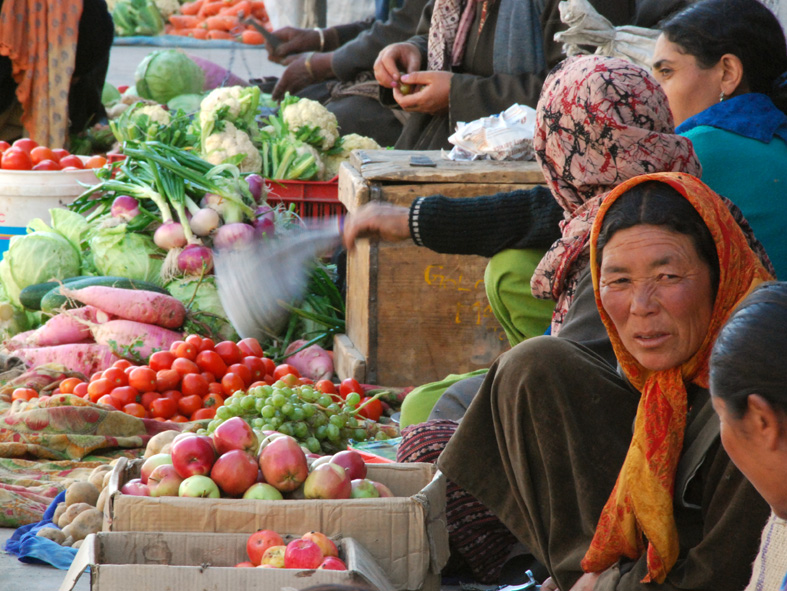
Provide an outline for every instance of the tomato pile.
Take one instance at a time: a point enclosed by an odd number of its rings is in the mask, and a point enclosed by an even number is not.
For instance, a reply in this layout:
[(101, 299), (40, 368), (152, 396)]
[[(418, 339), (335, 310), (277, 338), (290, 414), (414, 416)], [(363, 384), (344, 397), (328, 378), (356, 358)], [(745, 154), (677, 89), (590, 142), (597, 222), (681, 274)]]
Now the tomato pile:
[(108, 161), (105, 157), (98, 155), (93, 156), (84, 161), (79, 156), (75, 155), (64, 149), (51, 149), (45, 146), (38, 145), (35, 141), (29, 138), (21, 138), (10, 144), (5, 141), (0, 141), (0, 169), (9, 170), (58, 171), (78, 170), (103, 167)]

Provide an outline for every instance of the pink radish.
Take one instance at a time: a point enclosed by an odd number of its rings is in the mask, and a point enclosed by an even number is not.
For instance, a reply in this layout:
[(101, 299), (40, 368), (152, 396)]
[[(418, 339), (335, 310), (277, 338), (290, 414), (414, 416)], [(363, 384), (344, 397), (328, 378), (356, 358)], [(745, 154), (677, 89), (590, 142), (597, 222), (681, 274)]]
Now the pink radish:
[(36, 347), (21, 349), (14, 352), (13, 356), (19, 357), (30, 366), (35, 367), (48, 364), (58, 364), (71, 371), (77, 371), (88, 377), (98, 371), (102, 371), (110, 367), (118, 358), (109, 347), (90, 343), (71, 344), (43, 347)]
[(90, 324), (90, 328), (96, 343), (110, 347), (118, 356), (137, 361), (146, 361), (152, 353), (158, 350), (169, 350), (173, 342), (183, 339), (183, 334), (154, 325), (128, 320), (112, 320), (102, 324)]
[(94, 323), (103, 323), (110, 320), (111, 316), (105, 312), (93, 306), (85, 306), (80, 308), (65, 311), (49, 319), (44, 325), (37, 329), (29, 339), (30, 346), (40, 347), (82, 342), (86, 340), (92, 340), (92, 336), (88, 325), (81, 321), (88, 321)]
[(3, 348), (7, 351), (14, 351), (23, 348), (29, 347), (32, 345), (29, 341), (30, 337), (37, 331), (34, 330), (31, 330), (23, 332), (17, 334), (3, 342)]
[(80, 289), (72, 290), (65, 287), (61, 287), (61, 293), (68, 298), (96, 307), (119, 318), (169, 328), (177, 328), (183, 325), (186, 314), (185, 306), (177, 299), (169, 295), (143, 290), (133, 290), (101, 286), (91, 286)]
[[(332, 358), (326, 350), (316, 344), (307, 347), (285, 358), (285, 362), (293, 366), (299, 371), (302, 376), (318, 381), (324, 379), (328, 379), (334, 374), (334, 366)], [(308, 342), (301, 340), (295, 340), (286, 348), (285, 355), (297, 350)]]

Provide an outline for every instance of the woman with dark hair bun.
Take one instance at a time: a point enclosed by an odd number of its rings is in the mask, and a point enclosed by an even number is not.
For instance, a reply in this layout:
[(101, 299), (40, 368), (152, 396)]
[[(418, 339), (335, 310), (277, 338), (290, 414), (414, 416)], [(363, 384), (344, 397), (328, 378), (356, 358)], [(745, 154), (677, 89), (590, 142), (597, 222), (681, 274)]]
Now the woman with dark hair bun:
[(703, 168), (702, 181), (738, 205), (767, 251), (777, 271), (777, 277), (787, 277), (787, 242), (782, 238), (785, 224), (783, 195), (787, 179), (787, 47), (781, 25), (773, 13), (758, 0), (701, 0), (664, 22), (653, 56), (653, 73), (666, 92), (676, 125), (676, 132), (691, 140)]

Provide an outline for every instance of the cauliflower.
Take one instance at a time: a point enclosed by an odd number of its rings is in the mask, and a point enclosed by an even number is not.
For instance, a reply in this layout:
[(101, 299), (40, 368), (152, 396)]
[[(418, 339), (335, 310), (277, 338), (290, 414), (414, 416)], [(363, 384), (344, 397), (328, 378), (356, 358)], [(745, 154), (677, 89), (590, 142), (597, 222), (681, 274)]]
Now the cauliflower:
[(170, 113), (160, 106), (162, 105), (154, 104), (156, 105), (146, 105), (139, 108), (134, 115), (138, 116), (146, 115), (151, 123), (155, 122), (160, 125), (168, 125), (171, 121), (171, 117)]
[[(310, 155), (314, 157), (314, 163), (316, 167), (316, 174), (307, 177), (303, 176), (295, 177), (304, 180), (309, 180), (315, 177), (320, 180), (323, 176), (325, 167), (323, 160), (318, 152), (314, 147), (299, 141), (296, 150), (296, 159), (304, 155)], [(307, 174), (311, 171), (309, 166), (303, 174)]]
[(180, 6), (180, 2), (177, 0), (154, 0), (155, 4), (162, 16), (165, 20), (175, 13), (179, 12)]
[(245, 156), (238, 166), (241, 172), (252, 172), (259, 173), (262, 166), (262, 159), (258, 150), (252, 142), (248, 134), (237, 128), (231, 122), (226, 122), (222, 131), (203, 137), (203, 158), (212, 164), (221, 164), (227, 159), (240, 154)]
[(382, 148), (374, 139), (356, 134), (349, 134), (342, 137), (342, 150), (337, 154), (329, 154), (324, 157), (324, 171), (320, 178), (324, 180), (329, 180), (333, 178), (338, 174), (341, 163), (348, 160), (352, 151), (361, 149), (368, 150), (378, 150)]
[[(326, 151), (333, 147), (339, 136), (337, 118), (320, 103), (310, 99), (302, 98), (296, 102), (285, 105), (282, 110), (282, 117), (291, 132), (299, 139), (312, 143), (319, 149)], [(300, 132), (316, 129), (319, 142), (311, 142), (311, 134), (307, 132), (306, 136)]]
[(214, 127), (220, 130), (222, 122), (228, 122), (249, 134), (253, 139), (259, 135), (259, 128), (255, 119), (258, 110), (260, 98), (260, 89), (256, 86), (245, 87), (239, 86), (220, 87), (213, 90), (201, 101), (199, 119), (203, 134), (209, 136), (213, 131)]

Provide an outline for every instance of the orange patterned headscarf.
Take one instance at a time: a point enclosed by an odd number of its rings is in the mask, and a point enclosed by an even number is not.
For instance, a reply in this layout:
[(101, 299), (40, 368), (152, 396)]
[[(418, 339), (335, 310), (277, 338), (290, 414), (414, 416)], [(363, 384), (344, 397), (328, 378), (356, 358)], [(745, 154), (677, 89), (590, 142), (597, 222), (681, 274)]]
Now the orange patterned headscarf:
[(68, 125), (68, 99), (72, 75), (74, 71), (79, 23), (83, 7), (83, 0), (73, 0), (56, 2), (43, 0), (5, 0), (0, 13), (0, 54), (11, 58), (14, 79), (17, 84), (16, 96), (23, 109), (22, 122), (29, 136), (40, 144), (53, 148), (62, 148), (65, 144)]
[[(658, 173), (635, 177), (618, 186), (602, 202), (591, 231), (591, 269), (596, 301), (619, 363), (626, 376), (641, 393), (631, 444), (614, 488), (601, 514), (591, 545), (582, 562), (585, 572), (599, 572), (613, 565), (623, 556), (636, 560), (644, 551), (646, 538), (648, 575), (641, 582), (663, 582), (679, 555), (679, 540), (673, 513), (673, 493), (676, 468), (682, 451), (687, 411), (686, 382), (708, 388), (708, 362), (712, 346), (722, 326), (738, 303), (758, 284), (771, 278), (755, 253), (727, 207), (717, 194), (695, 177), (682, 173)], [(630, 188), (646, 181), (658, 181), (670, 185), (692, 204), (708, 227), (716, 245), (720, 269), (719, 284), (708, 332), (698, 351), (681, 366), (659, 371), (648, 371), (624, 348), (614, 325), (603, 307), (599, 293), (598, 236), (605, 216), (611, 205)]]

